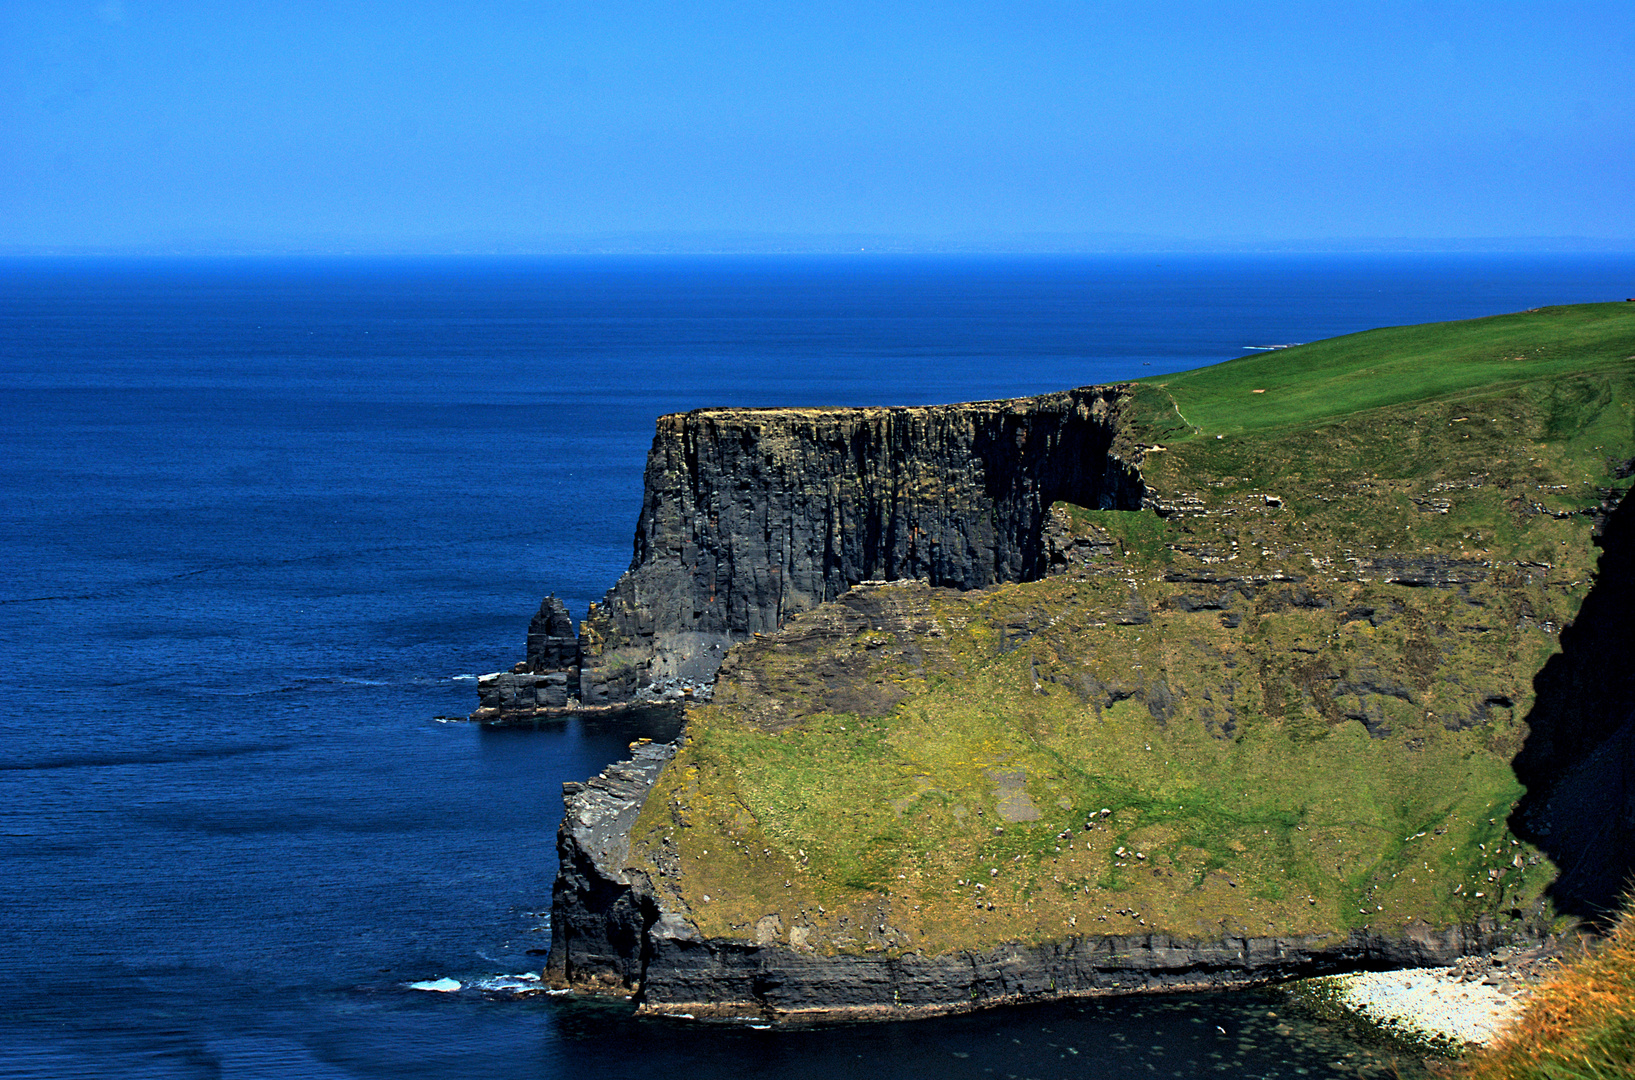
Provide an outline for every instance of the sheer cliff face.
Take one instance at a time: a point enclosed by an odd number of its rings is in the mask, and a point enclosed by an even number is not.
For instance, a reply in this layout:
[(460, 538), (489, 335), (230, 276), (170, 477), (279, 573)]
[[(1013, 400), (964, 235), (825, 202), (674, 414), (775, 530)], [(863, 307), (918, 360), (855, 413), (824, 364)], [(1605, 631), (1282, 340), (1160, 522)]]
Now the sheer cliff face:
[(1042, 577), (1047, 559), (1041, 536), (1049, 507), (1056, 499), (1106, 509), (1138, 509), (1146, 495), (1131, 447), (1120, 444), (1120, 418), (1127, 399), (1119, 387), (1081, 389), (1029, 399), (920, 408), (707, 410), (661, 418), (649, 458), (632, 567), (591, 613), (583, 636), (586, 701), (615, 700), (647, 682), (709, 680), (730, 644), (778, 629), (789, 616), (813, 608), (865, 580), (923, 579), (934, 585), (967, 589)]

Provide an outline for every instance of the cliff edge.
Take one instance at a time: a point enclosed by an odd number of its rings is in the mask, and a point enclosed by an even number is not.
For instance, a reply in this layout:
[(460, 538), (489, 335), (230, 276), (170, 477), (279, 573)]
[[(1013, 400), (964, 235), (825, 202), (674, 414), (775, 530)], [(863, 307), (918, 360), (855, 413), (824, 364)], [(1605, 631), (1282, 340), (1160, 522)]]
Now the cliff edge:
[[(1225, 985), (1347, 967), (1437, 963), (1606, 914), (1635, 864), (1635, 683), (1618, 653), (1629, 638), (1628, 488), (1635, 473), (1635, 306), (1592, 305), (1348, 336), (1141, 384), (940, 410), (846, 410), (860, 428), (832, 428), (839, 411), (688, 414), (656, 439), (636, 565), (579, 633), (580, 678), (622, 654), (634, 669), (681, 680), (703, 645), (717, 678), (673, 749), (650, 748), (567, 797), (549, 972), (557, 985), (631, 992), (646, 1010), (779, 1016), (904, 1015), (1046, 996)], [(917, 461), (840, 452), (843, 431)], [(851, 473), (898, 479), (848, 487)]]
[(917, 408), (791, 409), (713, 409), (660, 417), (646, 465), (644, 495), (630, 568), (588, 613), (576, 635), (565, 606), (549, 596), (529, 628), (526, 660), (511, 672), (484, 677), (477, 719), (526, 718), (542, 710), (692, 696), (707, 689), (728, 649), (867, 580), (913, 578), (963, 590), (1041, 577), (1047, 568), (1043, 538), (1050, 506), (1060, 499), (1091, 507), (1133, 509), (1143, 505), (1139, 446), (1125, 439), (1120, 419), (1130, 397), (1124, 387), (1100, 387), (1006, 401)]

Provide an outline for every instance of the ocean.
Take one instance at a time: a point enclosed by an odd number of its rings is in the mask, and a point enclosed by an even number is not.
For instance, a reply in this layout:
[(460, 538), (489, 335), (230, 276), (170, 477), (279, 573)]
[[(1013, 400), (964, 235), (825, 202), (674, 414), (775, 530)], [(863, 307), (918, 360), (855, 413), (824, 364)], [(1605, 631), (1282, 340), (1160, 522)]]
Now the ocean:
[[(516, 993), (543, 964), (561, 783), (595, 774), (636, 738), (673, 735), (632, 722), (574, 719), (532, 730), (493, 730), (438, 719), (475, 708), (475, 676), (520, 660), (528, 617), (553, 590), (578, 616), (627, 566), (654, 417), (701, 406), (918, 404), (1007, 397), (1192, 368), (1269, 346), (1400, 324), (1635, 295), (1635, 256), (1586, 256), (607, 257), (437, 260), (16, 260), (0, 263), (0, 983), (0, 1077), (564, 1077), (573, 1075), (1044, 1077), (1382, 1075), (1385, 1052), (1288, 1012), (1274, 991), (1022, 1007), (942, 1020), (795, 1031), (634, 1019), (624, 1005)], [(449, 994), (412, 988), (442, 978), (462, 986)]]

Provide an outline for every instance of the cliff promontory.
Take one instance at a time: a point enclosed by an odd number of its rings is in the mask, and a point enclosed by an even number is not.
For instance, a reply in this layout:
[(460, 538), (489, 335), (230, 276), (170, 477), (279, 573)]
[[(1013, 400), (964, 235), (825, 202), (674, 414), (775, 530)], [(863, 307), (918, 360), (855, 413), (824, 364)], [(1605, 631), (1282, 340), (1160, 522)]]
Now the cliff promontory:
[(487, 677), (477, 718), (516, 717), (563, 706), (571, 696), (584, 706), (681, 696), (708, 686), (731, 645), (780, 628), (789, 617), (830, 601), (864, 580), (913, 578), (963, 590), (1041, 577), (1048, 562), (1042, 539), (1050, 506), (1059, 499), (1091, 507), (1133, 509), (1143, 505), (1138, 446), (1119, 440), (1128, 394), (1117, 388), (1089, 388), (1025, 399), (923, 408), (704, 410), (661, 418), (646, 467), (645, 492), (631, 567), (588, 614), (576, 638), (562, 602), (548, 597), (529, 629), (527, 660), (515, 672)]
[(1622, 501), (1635, 469), (1635, 306), (1609, 303), (1354, 335), (1157, 380), (1007, 402), (926, 409), (711, 411), (660, 420), (632, 567), (574, 637), (564, 611), (541, 609), (523, 672), (535, 694), (587, 702), (695, 689), (683, 736), (567, 792), (549, 974), (558, 985), (624, 990), (649, 1010), (777, 1015), (904, 1014), (1055, 995), (1217, 985), (1344, 967), (1441, 961), (1609, 910), (1635, 859), (1635, 683), (1630, 675), (1631, 509)]

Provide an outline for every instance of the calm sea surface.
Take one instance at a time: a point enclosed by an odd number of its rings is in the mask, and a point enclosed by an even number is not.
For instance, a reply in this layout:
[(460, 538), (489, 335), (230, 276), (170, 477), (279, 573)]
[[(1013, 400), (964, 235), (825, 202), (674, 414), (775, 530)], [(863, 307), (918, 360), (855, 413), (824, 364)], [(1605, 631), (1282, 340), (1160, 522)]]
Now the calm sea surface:
[[(551, 589), (579, 614), (627, 565), (654, 416), (702, 406), (930, 403), (1019, 395), (1198, 366), (1244, 354), (1243, 346), (1303, 341), (1375, 327), (1635, 295), (1635, 258), (679, 258), (408, 262), (16, 262), (0, 264), (0, 1077), (444, 1077), (691, 1076), (1045, 1077), (1357, 1075), (1370, 1052), (1288, 1015), (1277, 997), (1248, 993), (1016, 1009), (930, 1022), (785, 1032), (640, 1021), (611, 1006), (505, 992), (543, 959), (561, 782), (598, 772), (646, 728), (573, 719), (546, 731), (488, 731), (432, 719), (474, 708), (474, 676), (520, 659), (527, 618)], [(457, 978), (460, 993), (417, 992), (408, 983)]]

